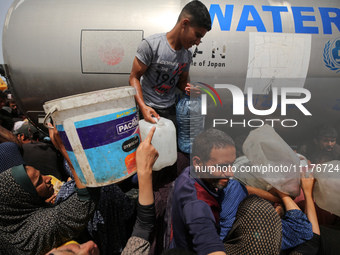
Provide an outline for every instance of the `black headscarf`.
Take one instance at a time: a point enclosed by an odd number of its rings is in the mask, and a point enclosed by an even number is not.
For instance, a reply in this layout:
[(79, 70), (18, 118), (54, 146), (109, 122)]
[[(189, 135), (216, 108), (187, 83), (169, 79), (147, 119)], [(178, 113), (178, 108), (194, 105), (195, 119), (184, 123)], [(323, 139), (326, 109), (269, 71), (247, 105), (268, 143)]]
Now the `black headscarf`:
[(57, 206), (51, 204), (45, 203), (44, 198), (40, 198), (25, 170), (23, 165), (5, 171), (0, 174), (0, 254), (22, 255), (25, 254), (43, 254), (56, 247), (76, 237), (85, 227), (88, 221), (92, 216), (96, 204), (90, 200), (79, 200), (77, 193), (73, 195), (66, 201)]
[(31, 213), (35, 211), (41, 207), (45, 206), (44, 200), (38, 196), (38, 194), (26, 172), (24, 166), (20, 165), (6, 171), (1, 174), (0, 181), (0, 224), (1, 228), (9, 232), (17, 228), (16, 224), (26, 219)]

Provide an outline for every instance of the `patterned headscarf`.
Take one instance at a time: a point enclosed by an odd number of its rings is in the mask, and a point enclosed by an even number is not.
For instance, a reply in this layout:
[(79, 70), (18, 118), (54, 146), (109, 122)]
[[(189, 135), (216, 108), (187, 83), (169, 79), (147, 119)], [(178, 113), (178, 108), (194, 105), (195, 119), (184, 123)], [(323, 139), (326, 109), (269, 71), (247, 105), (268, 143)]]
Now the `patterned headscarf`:
[(228, 235), (225, 242), (226, 254), (238, 254), (242, 255), (246, 254), (269, 255), (280, 254), (282, 237), (282, 233), (281, 220), (274, 208), (268, 201), (256, 196), (248, 196), (240, 203), (233, 226)]
[(31, 213), (44, 206), (45, 203), (43, 199), (40, 198), (27, 174), (25, 170), (23, 165), (21, 165), (8, 170), (7, 170), (0, 175), (0, 219), (0, 223), (1, 229), (3, 229), (7, 232), (11, 232), (17, 228), (16, 224), (17, 224), (26, 219)]
[(0, 254), (22, 255), (25, 254), (43, 254), (55, 247), (59, 246), (67, 241), (71, 240), (78, 235), (84, 229), (94, 210), (95, 205), (93, 201), (89, 200), (80, 200), (76, 193), (65, 202), (57, 206), (45, 202), (43, 198), (40, 198), (26, 172), (23, 165), (5, 171), (0, 174)]

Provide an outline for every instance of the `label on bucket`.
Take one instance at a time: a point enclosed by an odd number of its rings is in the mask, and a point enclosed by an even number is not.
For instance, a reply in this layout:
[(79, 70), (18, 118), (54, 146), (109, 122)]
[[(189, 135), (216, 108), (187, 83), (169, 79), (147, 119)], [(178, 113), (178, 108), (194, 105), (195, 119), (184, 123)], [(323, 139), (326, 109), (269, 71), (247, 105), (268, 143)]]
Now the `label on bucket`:
[[(113, 181), (124, 177), (136, 170), (136, 150), (140, 142), (140, 135), (138, 123), (138, 119), (136, 107), (115, 113), (107, 115), (79, 121), (74, 122), (75, 127), (83, 150), (86, 156), (89, 165), (97, 183), (101, 183)], [(77, 158), (67, 137), (63, 126), (58, 124), (57, 128), (74, 167), (81, 181), (86, 184), (85, 178), (80, 168)]]

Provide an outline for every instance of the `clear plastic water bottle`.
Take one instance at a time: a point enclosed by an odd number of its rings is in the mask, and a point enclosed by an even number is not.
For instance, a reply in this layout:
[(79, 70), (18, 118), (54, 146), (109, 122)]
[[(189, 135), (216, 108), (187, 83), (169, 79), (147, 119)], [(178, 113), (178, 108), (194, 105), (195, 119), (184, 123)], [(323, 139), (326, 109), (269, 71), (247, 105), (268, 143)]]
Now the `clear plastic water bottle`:
[(204, 130), (204, 125), (205, 119), (204, 115), (201, 115), (201, 101), (200, 97), (190, 97), (186, 95), (180, 100), (177, 105), (176, 110), (176, 115), (178, 127), (178, 145), (180, 150), (185, 153), (191, 153), (192, 144), (194, 139), (198, 134)]

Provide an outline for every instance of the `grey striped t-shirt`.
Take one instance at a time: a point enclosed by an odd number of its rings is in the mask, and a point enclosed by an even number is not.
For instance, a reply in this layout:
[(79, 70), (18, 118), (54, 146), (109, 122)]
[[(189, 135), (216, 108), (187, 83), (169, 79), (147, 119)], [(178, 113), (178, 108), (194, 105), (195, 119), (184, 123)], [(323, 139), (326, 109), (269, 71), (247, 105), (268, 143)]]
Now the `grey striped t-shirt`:
[(144, 74), (141, 79), (142, 92), (145, 104), (153, 108), (160, 109), (167, 108), (175, 104), (175, 89), (180, 76), (184, 72), (188, 72), (192, 58), (192, 54), (191, 51), (184, 48), (178, 51), (172, 49), (167, 40), (165, 32), (160, 34), (156, 34), (142, 40), (137, 49), (136, 57), (148, 67), (147, 71)]

